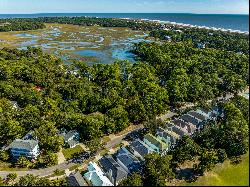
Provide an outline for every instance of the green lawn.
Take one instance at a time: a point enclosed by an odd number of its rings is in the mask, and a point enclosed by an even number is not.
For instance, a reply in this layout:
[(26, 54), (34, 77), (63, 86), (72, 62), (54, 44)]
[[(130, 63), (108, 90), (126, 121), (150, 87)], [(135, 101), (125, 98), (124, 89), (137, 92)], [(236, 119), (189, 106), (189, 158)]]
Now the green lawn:
[(69, 159), (71, 159), (75, 153), (79, 153), (84, 151), (80, 145), (75, 146), (77, 147), (71, 148), (67, 148), (62, 150), (64, 156), (66, 160)]
[(198, 178), (197, 182), (191, 183), (182, 183), (178, 185), (191, 186), (241, 186), (249, 186), (249, 154), (247, 154), (242, 157), (242, 161), (241, 163), (237, 165), (233, 165), (228, 161), (225, 162), (221, 165), (216, 166), (213, 170), (213, 171), (207, 173), (203, 176)]

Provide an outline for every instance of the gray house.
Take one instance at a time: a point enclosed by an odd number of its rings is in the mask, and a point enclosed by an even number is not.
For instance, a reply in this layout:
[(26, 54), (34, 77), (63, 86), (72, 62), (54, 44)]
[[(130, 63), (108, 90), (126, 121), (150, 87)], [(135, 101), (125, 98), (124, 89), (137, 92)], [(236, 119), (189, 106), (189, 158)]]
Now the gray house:
[(175, 133), (181, 137), (188, 134), (188, 132), (186, 128), (182, 128), (177, 125), (176, 122), (177, 124), (177, 119), (175, 120), (173, 120), (172, 123), (167, 123), (166, 126), (166, 130), (167, 130), (171, 131)]
[(174, 147), (177, 141), (181, 136), (172, 131), (159, 127), (157, 130), (156, 134), (158, 139), (160, 139), (166, 143), (167, 143), (169, 148), (170, 148)]
[(203, 121), (198, 119), (193, 116), (186, 114), (185, 114), (181, 116), (180, 119), (188, 123), (190, 123), (194, 125), (198, 128), (199, 128), (205, 123)]
[(23, 156), (29, 159), (36, 159), (39, 154), (39, 150), (38, 141), (34, 140), (30, 140), (16, 139), (10, 144), (9, 148), (11, 153), (14, 158), (19, 158), (17, 157)]
[(75, 130), (70, 130), (72, 131), (65, 132), (65, 131), (60, 134), (62, 137), (63, 135), (65, 146), (70, 146), (68, 147), (72, 148), (79, 144), (79, 142), (80, 134)]
[(85, 180), (82, 175), (81, 175), (79, 171), (75, 173), (71, 173), (67, 178), (67, 182), (68, 186), (88, 186), (87, 182)]
[(144, 156), (146, 156), (146, 155), (151, 153), (155, 151), (152, 149), (139, 139), (138, 139), (134, 141), (129, 145), (129, 146), (131, 153), (132, 153), (137, 157), (138, 157), (142, 160), (144, 160)]
[(121, 167), (129, 174), (130, 174), (139, 170), (140, 170), (141, 166), (139, 160), (129, 152), (126, 148), (122, 147), (122, 148), (118, 150), (116, 154), (114, 155), (116, 160)]
[(99, 160), (99, 162), (104, 171), (106, 175), (109, 179), (115, 186), (119, 184), (124, 178), (125, 180), (128, 174), (113, 158), (112, 156), (108, 155), (103, 157)]
[(196, 130), (197, 129), (196, 126), (191, 123), (188, 123), (183, 120), (176, 118), (178, 119), (174, 119), (172, 122), (173, 124), (177, 126), (177, 127), (181, 129), (186, 133), (190, 135), (192, 135)]

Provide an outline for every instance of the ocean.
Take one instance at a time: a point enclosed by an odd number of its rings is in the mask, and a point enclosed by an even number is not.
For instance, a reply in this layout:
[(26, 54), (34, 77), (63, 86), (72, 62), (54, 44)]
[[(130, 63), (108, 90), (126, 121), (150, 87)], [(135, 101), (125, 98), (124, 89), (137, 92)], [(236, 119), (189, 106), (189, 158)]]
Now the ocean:
[(53, 17), (57, 16), (60, 17), (67, 16), (71, 17), (76, 16), (86, 16), (97, 17), (118, 18), (124, 18), (145, 19), (154, 20), (167, 21), (194, 25), (212, 27), (219, 28), (236, 30), (245, 31), (249, 32), (249, 15), (229, 14), (198, 14), (178, 13), (43, 13), (39, 14), (0, 14), (0, 18), (25, 18), (48, 17)]

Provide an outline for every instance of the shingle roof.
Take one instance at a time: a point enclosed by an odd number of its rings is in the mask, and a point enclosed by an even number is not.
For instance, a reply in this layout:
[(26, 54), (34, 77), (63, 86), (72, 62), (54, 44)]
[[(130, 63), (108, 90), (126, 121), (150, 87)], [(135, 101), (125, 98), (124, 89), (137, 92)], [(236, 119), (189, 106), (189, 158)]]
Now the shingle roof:
[(38, 141), (34, 140), (27, 140), (17, 139), (13, 141), (10, 145), (10, 149), (22, 149), (26, 150), (31, 151), (38, 145)]
[(189, 124), (184, 121), (181, 120), (177, 118), (178, 119), (174, 119), (172, 122), (173, 124), (179, 127), (184, 128), (189, 125)]
[(87, 169), (88, 167), (88, 172), (84, 174), (84, 177), (94, 185), (92, 186), (113, 186), (113, 185), (110, 181), (105, 175), (104, 177), (104, 173), (101, 171), (100, 167), (97, 166), (97, 164), (91, 161), (91, 163), (90, 161), (88, 165)]
[(179, 135), (180, 136), (185, 136), (183, 135), (188, 134), (188, 131), (185, 129), (178, 126), (174, 124), (168, 123), (167, 126), (168, 130), (173, 132)]
[(137, 152), (143, 157), (148, 154), (154, 151), (152, 150), (146, 145), (141, 141), (139, 139), (134, 141), (130, 144), (130, 147)]
[(211, 113), (212, 112), (204, 108), (200, 108), (201, 111), (207, 114)]
[(170, 136), (163, 128), (159, 127), (157, 130), (156, 135), (160, 136), (161, 137), (162, 137), (167, 140), (168, 138), (169, 140)]
[(163, 136), (170, 136), (171, 140), (170, 138), (171, 142), (173, 138), (175, 139), (179, 139), (180, 137), (180, 135), (174, 132), (167, 129), (158, 128), (161, 129), (159, 132), (162, 132), (162, 129), (165, 135)]
[(74, 174), (70, 174), (68, 178), (67, 179), (68, 186), (88, 186), (87, 182), (86, 182), (80, 173), (81, 172), (78, 172)]
[(68, 133), (63, 133), (60, 135), (64, 137), (64, 141), (67, 142), (68, 142), (68, 141), (71, 137), (80, 134), (75, 130), (71, 130), (71, 131), (66, 132)]
[(135, 168), (139, 166), (140, 165), (139, 160), (136, 159), (126, 148), (122, 147), (123, 148), (119, 149), (115, 155), (115, 157), (121, 161), (127, 168)]
[(112, 177), (114, 180), (115, 181), (119, 181), (125, 178), (126, 178), (127, 174), (127, 172), (111, 157), (113, 156), (108, 155), (103, 157), (99, 160), (100, 164), (105, 172), (107, 173), (111, 172), (112, 176)]
[(161, 150), (163, 150), (167, 148), (168, 147), (167, 144), (158, 139), (154, 136), (151, 134), (149, 133), (145, 135), (144, 138), (150, 142)]
[(206, 117), (194, 111), (191, 111), (186, 114), (188, 114), (195, 117), (196, 118), (202, 120), (200, 121), (205, 121), (206, 119)]
[(200, 122), (200, 120), (198, 120), (191, 116), (187, 114), (185, 114), (183, 115), (179, 118), (189, 123), (191, 123), (197, 126), (199, 126)]
[(176, 129), (178, 128), (175, 128), (173, 129), (178, 132), (182, 134), (183, 136), (186, 132), (187, 133), (192, 134), (196, 129), (196, 125), (190, 124), (192, 123), (187, 123), (184, 121), (177, 118), (178, 119), (174, 119), (172, 122), (173, 124), (177, 126), (177, 127), (184, 132), (184, 134), (181, 132), (179, 132), (180, 131)]

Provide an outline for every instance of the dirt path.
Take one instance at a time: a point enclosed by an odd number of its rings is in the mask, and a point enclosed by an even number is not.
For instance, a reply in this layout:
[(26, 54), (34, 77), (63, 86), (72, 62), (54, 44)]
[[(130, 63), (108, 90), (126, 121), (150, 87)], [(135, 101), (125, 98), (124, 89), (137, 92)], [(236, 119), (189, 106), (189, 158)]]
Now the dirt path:
[(66, 160), (63, 154), (62, 149), (59, 149), (61, 150), (57, 153), (58, 157), (58, 164), (61, 164), (65, 162)]

